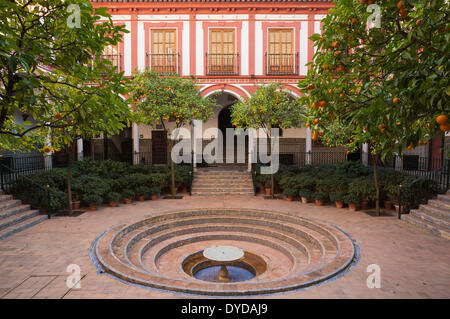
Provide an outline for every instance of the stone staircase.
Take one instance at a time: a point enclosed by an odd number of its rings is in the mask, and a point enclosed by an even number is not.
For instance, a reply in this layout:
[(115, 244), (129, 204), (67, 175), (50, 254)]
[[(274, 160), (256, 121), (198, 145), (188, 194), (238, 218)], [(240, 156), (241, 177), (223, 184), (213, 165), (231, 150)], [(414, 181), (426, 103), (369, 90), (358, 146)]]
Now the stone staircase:
[(0, 192), (0, 240), (4, 239), (15, 233), (19, 232), (28, 228), (48, 218), (46, 217), (48, 216), (40, 215), (37, 210), (32, 210), (29, 205), (23, 205), (21, 200), (14, 199), (12, 195), (6, 195)]
[(450, 239), (450, 190), (446, 194), (438, 195), (437, 199), (429, 200), (427, 205), (420, 205), (418, 209), (411, 210), (409, 214), (401, 215), (401, 219), (409, 223), (416, 225), (433, 233), (434, 234), (443, 238)]
[(226, 166), (222, 167), (218, 167), (198, 168), (194, 175), (194, 180), (192, 186), (192, 195), (208, 196), (229, 195), (240, 195), (253, 196), (254, 194), (253, 184), (251, 175), (245, 167), (230, 167)]

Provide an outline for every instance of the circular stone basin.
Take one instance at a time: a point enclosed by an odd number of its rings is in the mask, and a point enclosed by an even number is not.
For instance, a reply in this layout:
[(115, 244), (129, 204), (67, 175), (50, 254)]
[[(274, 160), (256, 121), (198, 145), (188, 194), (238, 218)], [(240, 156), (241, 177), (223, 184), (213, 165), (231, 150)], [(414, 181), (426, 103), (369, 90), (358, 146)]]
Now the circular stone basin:
[[(152, 214), (122, 223), (109, 229), (98, 236), (92, 245), (90, 255), (94, 263), (101, 271), (121, 280), (139, 286), (197, 295), (220, 296), (246, 296), (276, 293), (299, 289), (325, 282), (347, 272), (358, 259), (359, 255), (356, 243), (348, 234), (336, 227), (320, 220), (282, 212), (247, 209), (206, 209), (184, 210)], [(216, 281), (217, 273), (224, 265), (228, 270), (229, 280), (220, 284)], [(229, 248), (216, 248), (211, 250), (212, 246), (225, 246)]]

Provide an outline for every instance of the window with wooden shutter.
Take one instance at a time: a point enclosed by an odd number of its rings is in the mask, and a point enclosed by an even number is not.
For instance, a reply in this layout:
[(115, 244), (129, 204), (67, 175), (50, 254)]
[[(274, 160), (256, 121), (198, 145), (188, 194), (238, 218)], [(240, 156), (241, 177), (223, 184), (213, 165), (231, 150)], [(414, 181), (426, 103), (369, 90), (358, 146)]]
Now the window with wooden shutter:
[(208, 65), (208, 74), (237, 74), (237, 55), (235, 51), (235, 29), (210, 29), (209, 34), (209, 42)]
[(111, 63), (112, 67), (117, 67), (117, 71), (119, 72), (123, 71), (121, 69), (121, 57), (119, 49), (119, 45), (109, 45), (104, 48), (103, 53), (101, 57), (103, 59), (109, 60)]
[(178, 55), (176, 45), (176, 29), (152, 29), (151, 32), (151, 51), (149, 55), (149, 65), (152, 70), (161, 73), (178, 73)]
[(268, 50), (266, 63), (267, 65), (267, 74), (291, 74), (295, 73), (295, 64), (296, 56), (294, 53), (294, 34), (293, 29), (269, 29), (268, 34)]

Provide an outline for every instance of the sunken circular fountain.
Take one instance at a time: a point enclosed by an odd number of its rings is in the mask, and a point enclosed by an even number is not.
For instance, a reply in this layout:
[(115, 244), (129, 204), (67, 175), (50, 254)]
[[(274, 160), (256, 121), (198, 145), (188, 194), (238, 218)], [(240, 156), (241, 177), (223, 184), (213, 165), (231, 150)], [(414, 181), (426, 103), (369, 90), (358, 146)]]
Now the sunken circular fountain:
[(114, 277), (136, 285), (184, 293), (215, 296), (236, 296), (257, 295), (283, 292), (303, 288), (323, 282), (341, 275), (355, 262), (357, 253), (356, 244), (347, 234), (336, 227), (325, 222), (280, 212), (245, 209), (195, 209), (156, 214), (137, 220), (129, 221), (111, 228), (99, 236), (92, 245), (91, 256), (98, 268)]

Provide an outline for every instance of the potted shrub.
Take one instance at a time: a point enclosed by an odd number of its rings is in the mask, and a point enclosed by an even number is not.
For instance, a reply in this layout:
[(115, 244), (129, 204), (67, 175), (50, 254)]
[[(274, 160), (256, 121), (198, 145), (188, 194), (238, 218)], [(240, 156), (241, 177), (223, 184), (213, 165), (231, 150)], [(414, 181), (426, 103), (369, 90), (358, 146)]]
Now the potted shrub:
[(312, 198), (313, 192), (311, 190), (307, 189), (301, 189), (299, 192), (299, 197), (300, 195), (303, 204), (309, 203), (308, 202), (308, 200)]
[(75, 192), (73, 192), (72, 195), (72, 205), (73, 209), (79, 209), (81, 203), (79, 194)]
[(386, 185), (384, 190), (387, 198), (384, 201), (385, 209), (389, 210), (392, 209), (392, 205), (394, 205), (397, 213), (399, 212), (398, 200), (400, 192), (400, 188), (399, 185), (393, 184), (394, 183)]
[(262, 195), (263, 194), (265, 193), (265, 186), (264, 188), (265, 180), (266, 180), (265, 175), (257, 175), (255, 178), (256, 183), (259, 185), (259, 191)]
[(139, 201), (144, 201), (146, 197), (150, 194), (150, 188), (149, 188), (146, 186), (141, 186), (136, 189), (136, 196), (137, 196)]
[(131, 204), (132, 200), (135, 195), (133, 191), (128, 189), (125, 189), (122, 193), (122, 197), (124, 201), (125, 204)]
[(96, 210), (98, 205), (101, 205), (102, 201), (103, 201), (101, 197), (102, 196), (100, 196), (96, 194), (88, 194), (83, 197), (83, 200), (89, 205), (89, 209), (93, 211)]
[(316, 192), (313, 194), (313, 198), (315, 199), (316, 206), (322, 206), (324, 202), (328, 197), (328, 195), (324, 193), (320, 192)]
[(369, 205), (369, 201), (376, 200), (376, 190), (373, 179), (370, 177), (363, 177), (355, 180), (350, 184), (349, 189), (349, 193), (354, 194), (360, 198), (361, 202), (361, 209), (364, 210), (368, 209)]
[(350, 193), (344, 196), (344, 201), (347, 205), (348, 204), (350, 212), (351, 211), (356, 211), (357, 209), (357, 205), (359, 204), (360, 200), (360, 199), (356, 194)]
[(161, 191), (160, 187), (158, 186), (154, 186), (149, 189), (149, 193), (151, 196), (151, 200), (157, 200), (158, 197)]
[(271, 180), (269, 179), (264, 183), (265, 187), (265, 195), (267, 196), (271, 196)]
[(110, 206), (112, 207), (116, 207), (118, 202), (119, 202), (121, 195), (119, 193), (115, 192), (111, 192), (107, 194), (106, 198), (109, 203)]
[(337, 208), (343, 208), (344, 204), (345, 193), (343, 192), (331, 192), (329, 196), (331, 201), (334, 201)]
[(284, 190), (283, 193), (286, 197), (287, 202), (288, 201), (292, 201), (295, 196), (297, 195), (297, 191), (296, 190), (291, 188), (288, 188)]

